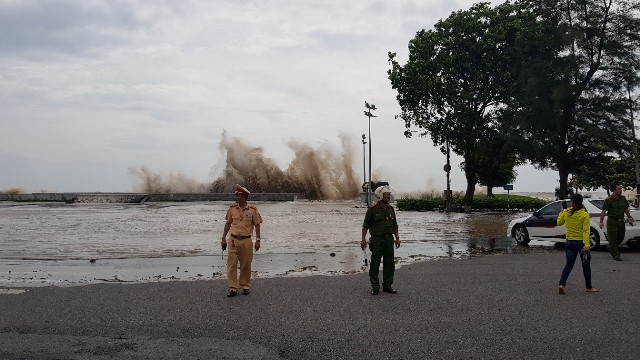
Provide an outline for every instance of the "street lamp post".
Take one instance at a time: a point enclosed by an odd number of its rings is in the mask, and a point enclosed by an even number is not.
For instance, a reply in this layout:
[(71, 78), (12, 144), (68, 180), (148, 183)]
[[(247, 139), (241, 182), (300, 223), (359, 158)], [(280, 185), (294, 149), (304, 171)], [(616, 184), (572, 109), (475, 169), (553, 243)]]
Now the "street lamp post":
[(367, 180), (366, 179), (366, 145), (367, 143), (365, 134), (362, 134), (363, 154), (363, 187), (365, 183), (366, 185)]
[(376, 110), (376, 106), (365, 101), (365, 107), (368, 109), (364, 111), (365, 116), (367, 116), (369, 121), (368, 120), (369, 143), (369, 175), (367, 189), (367, 205), (370, 206), (371, 199), (371, 191), (372, 169), (372, 150), (371, 127), (371, 117), (377, 117), (370, 111)]
[(448, 214), (449, 213), (451, 208), (451, 198), (450, 175), (451, 168), (450, 161), (450, 148), (449, 141), (447, 138), (446, 143), (446, 163), (444, 167), (444, 169), (446, 173), (446, 186), (445, 209)]

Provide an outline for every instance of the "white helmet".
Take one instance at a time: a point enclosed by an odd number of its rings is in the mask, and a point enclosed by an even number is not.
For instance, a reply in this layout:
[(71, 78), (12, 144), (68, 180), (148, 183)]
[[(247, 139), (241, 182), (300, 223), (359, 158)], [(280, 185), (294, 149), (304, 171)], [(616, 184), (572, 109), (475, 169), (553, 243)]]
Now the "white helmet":
[(376, 197), (377, 197), (382, 200), (384, 192), (385, 193), (391, 193), (391, 191), (389, 187), (387, 186), (383, 186), (376, 188), (375, 193)]

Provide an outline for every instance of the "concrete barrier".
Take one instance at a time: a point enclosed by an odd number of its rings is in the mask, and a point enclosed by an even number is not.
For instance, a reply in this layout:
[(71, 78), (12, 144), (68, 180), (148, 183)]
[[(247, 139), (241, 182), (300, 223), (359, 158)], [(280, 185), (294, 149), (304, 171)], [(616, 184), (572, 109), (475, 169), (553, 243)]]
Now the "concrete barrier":
[(71, 201), (66, 202), (79, 203), (141, 203), (145, 198), (148, 194), (140, 193), (80, 193)]
[(0, 201), (30, 202), (67, 202), (71, 200), (78, 195), (75, 193), (33, 193), (29, 194), (0, 194)]

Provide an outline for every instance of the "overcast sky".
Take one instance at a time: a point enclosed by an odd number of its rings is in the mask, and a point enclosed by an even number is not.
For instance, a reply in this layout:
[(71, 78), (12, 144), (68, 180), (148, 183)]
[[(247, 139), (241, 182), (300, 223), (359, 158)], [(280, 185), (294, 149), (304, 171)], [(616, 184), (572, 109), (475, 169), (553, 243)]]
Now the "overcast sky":
[[(264, 147), (264, 153), (284, 169), (294, 156), (286, 144), (293, 139), (319, 147), (340, 146), (339, 133), (352, 137), (355, 151), (354, 168), (362, 175), (362, 134), (367, 132), (367, 119), (363, 113), (365, 100), (379, 107), (372, 122), (373, 169), (399, 193), (445, 188), (444, 157), (426, 138), (405, 139), (403, 122), (393, 118), (400, 111), (386, 73), (388, 69), (387, 52), (397, 52), (400, 63), (406, 62), (408, 43), (421, 28), (431, 29), (436, 21), (456, 10), (469, 8), (474, 1), (271, 0), (267, 1), (220, 0), (182, 0), (178, 1), (80, 0), (72, 1), (0, 0), (0, 189), (19, 187), (29, 191), (133, 191), (138, 181), (127, 169), (143, 166), (161, 174), (180, 173), (197, 181), (210, 182), (215, 174), (210, 171), (224, 159), (218, 147), (224, 130), (252, 146)], [(514, 191), (553, 191), (557, 184), (557, 173), (519, 167)], [(452, 189), (462, 191), (467, 183), (459, 167), (460, 158), (453, 157)]]

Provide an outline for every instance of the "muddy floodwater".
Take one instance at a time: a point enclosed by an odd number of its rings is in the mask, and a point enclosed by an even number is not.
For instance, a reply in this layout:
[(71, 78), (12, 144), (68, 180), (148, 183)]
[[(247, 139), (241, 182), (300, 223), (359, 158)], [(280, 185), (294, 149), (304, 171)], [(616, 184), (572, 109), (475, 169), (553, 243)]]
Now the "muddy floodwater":
[[(103, 204), (14, 203), (0, 203), (0, 286), (76, 285), (103, 282), (131, 282), (210, 279), (224, 277), (226, 257), (219, 246), (224, 224), (224, 216), (230, 204), (221, 202), (190, 203)], [(356, 202), (318, 202), (298, 201), (282, 203), (256, 203), (264, 219), (262, 226), (262, 248), (254, 255), (253, 270), (256, 278), (270, 276), (296, 276), (314, 274), (346, 274), (365, 271), (364, 258), (370, 254), (359, 249), (361, 225), (367, 208)], [(413, 262), (443, 258), (462, 258), (480, 253), (509, 251), (517, 245), (505, 235), (508, 222), (523, 213), (454, 213), (397, 211), (402, 246), (396, 252), (396, 261), (399, 266)]]

